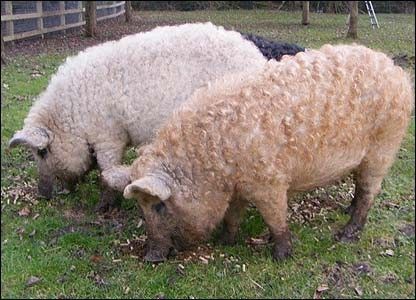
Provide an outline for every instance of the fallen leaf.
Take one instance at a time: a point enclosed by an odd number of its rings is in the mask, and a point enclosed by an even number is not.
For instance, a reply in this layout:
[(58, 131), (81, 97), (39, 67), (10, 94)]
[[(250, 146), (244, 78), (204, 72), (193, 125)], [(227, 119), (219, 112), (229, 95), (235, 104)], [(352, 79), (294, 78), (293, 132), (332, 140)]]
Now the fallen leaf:
[(26, 285), (28, 287), (30, 287), (40, 282), (41, 280), (41, 279), (35, 276), (32, 276), (27, 280)]
[(360, 274), (368, 274), (372, 272), (372, 269), (368, 263), (360, 262), (362, 263), (357, 263), (353, 265), (355, 271), (359, 273)]
[(92, 255), (90, 258), (91, 261), (95, 263), (99, 263), (102, 259), (102, 256), (96, 255)]
[(185, 267), (181, 264), (179, 264), (176, 269), (176, 273), (182, 276), (185, 275)]
[(84, 249), (80, 248), (82, 249), (77, 249), (73, 254), (75, 257), (80, 258), (84, 256), (86, 254)]
[(325, 291), (329, 289), (328, 285), (326, 284), (320, 284), (322, 285), (318, 286), (314, 293), (313, 298), (314, 299), (321, 299), (321, 294)]
[(208, 264), (209, 262), (207, 259), (201, 256), (199, 258), (203, 264)]
[(30, 213), (30, 209), (27, 207), (25, 207), (19, 211), (18, 214), (20, 216), (25, 217), (29, 215)]
[(68, 280), (68, 276), (66, 274), (66, 273), (61, 276), (61, 277), (57, 279), (57, 283), (60, 283), (61, 284), (67, 281)]
[(354, 289), (358, 296), (362, 296), (363, 294), (363, 292), (361, 288), (359, 287), (355, 287), (355, 289)]
[(137, 228), (140, 228), (142, 226), (143, 222), (143, 221), (144, 220), (140, 219), (137, 225)]
[(130, 289), (128, 286), (124, 289), (124, 293), (125, 295), (129, 293)]
[(258, 283), (249, 277), (250, 281), (256, 286), (260, 288), (264, 291), (265, 289)]
[(415, 225), (413, 224), (407, 224), (403, 226), (398, 230), (401, 232), (401, 233), (408, 237), (414, 237), (415, 233)]
[(94, 281), (94, 283), (98, 286), (105, 286), (109, 284), (97, 273), (93, 271), (92, 271), (87, 275), (87, 279), (88, 278)]
[(329, 289), (328, 285), (327, 284), (323, 284), (319, 286), (316, 290), (316, 291), (320, 293)]
[(398, 276), (394, 273), (390, 272), (386, 275), (381, 277), (381, 280), (385, 283), (393, 283), (397, 281), (398, 280)]
[(268, 243), (268, 241), (263, 239), (254, 238), (250, 238), (248, 241), (249, 244), (256, 245), (264, 245)]
[(388, 249), (382, 254), (389, 256), (394, 256), (394, 251), (392, 249)]
[(385, 201), (384, 203), (383, 201), (383, 205), (388, 208), (399, 208), (401, 207), (397, 204), (389, 201)]
[(19, 240), (22, 240), (23, 239), (23, 235), (25, 231), (26, 230), (22, 227), (18, 227), (20, 228), (17, 228), (16, 233), (18, 234), (19, 238)]

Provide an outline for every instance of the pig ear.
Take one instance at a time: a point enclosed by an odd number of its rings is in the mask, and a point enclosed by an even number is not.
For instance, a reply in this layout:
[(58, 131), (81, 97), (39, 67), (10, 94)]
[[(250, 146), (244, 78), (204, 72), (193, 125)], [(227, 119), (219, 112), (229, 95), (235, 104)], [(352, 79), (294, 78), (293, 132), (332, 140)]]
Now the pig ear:
[(104, 183), (110, 187), (118, 191), (123, 192), (127, 185), (131, 183), (130, 177), (131, 171), (131, 167), (129, 166), (115, 166), (102, 172), (102, 178)]
[(140, 193), (144, 193), (153, 196), (157, 197), (163, 201), (167, 200), (171, 195), (171, 190), (167, 183), (159, 178), (152, 176), (146, 176), (137, 180), (136, 180), (124, 189), (124, 197), (128, 199), (134, 198), (136, 196)]
[(23, 145), (39, 149), (43, 149), (47, 147), (51, 140), (51, 135), (52, 135), (50, 131), (44, 128), (36, 127), (32, 127), (30, 128), (26, 128), (22, 130), (15, 133), (13, 137), (9, 142), (9, 147), (12, 148), (18, 145)]

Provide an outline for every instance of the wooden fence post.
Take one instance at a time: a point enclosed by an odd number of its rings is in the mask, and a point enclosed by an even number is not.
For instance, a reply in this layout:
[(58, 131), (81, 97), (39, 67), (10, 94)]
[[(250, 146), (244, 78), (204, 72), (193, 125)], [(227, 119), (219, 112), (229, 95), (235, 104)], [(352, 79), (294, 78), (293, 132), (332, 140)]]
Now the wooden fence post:
[[(60, 17), (60, 26), (65, 26), (65, 12), (64, 14), (65, 10), (65, 1), (59, 1), (59, 10), (61, 14)], [(65, 36), (66, 33), (66, 30), (64, 28), (63, 32)]]
[[(5, 15), (13, 15), (12, 5), (12, 1), (5, 1)], [(14, 24), (13, 20), (9, 20), (11, 21), (8, 21), (7, 35), (9, 35), (13, 36), (14, 34)]]
[(308, 25), (309, 23), (309, 1), (302, 1), (302, 6), (303, 10), (302, 17), (302, 25)]
[(86, 1), (85, 4), (85, 11), (86, 31), (86, 35), (90, 37), (92, 37), (96, 35), (97, 28), (96, 24), (97, 20), (96, 15), (96, 10), (97, 4), (96, 6), (96, 1)]
[(4, 43), (3, 36), (1, 36), (1, 63), (4, 64), (7, 62), (6, 56), (4, 48)]
[(77, 22), (81, 22), (83, 21), (82, 6), (83, 1), (79, 1), (76, 3), (78, 3), (77, 7), (80, 11), (81, 10), (78, 14), (78, 18)]
[[(44, 38), (43, 29), (43, 17), (41, 16), (40, 15), (37, 19), (37, 27), (40, 32), (41, 32), (41, 36), (42, 40)], [(36, 1), (36, 12), (40, 14), (42, 14), (43, 10), (42, 5), (42, 1)]]
[(131, 22), (132, 18), (132, 8), (131, 1), (125, 1), (125, 16), (126, 22)]

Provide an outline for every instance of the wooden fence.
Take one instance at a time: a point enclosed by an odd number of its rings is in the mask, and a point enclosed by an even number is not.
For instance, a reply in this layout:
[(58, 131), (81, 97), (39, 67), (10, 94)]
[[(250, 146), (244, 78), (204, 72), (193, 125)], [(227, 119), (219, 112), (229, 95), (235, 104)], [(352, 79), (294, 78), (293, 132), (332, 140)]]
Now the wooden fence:
[[(83, 26), (85, 23), (83, 1), (2, 1), (1, 6), (1, 23), (2, 37), (5, 42), (26, 38), (39, 35), (43, 36), (44, 34), (68, 29)], [(125, 13), (125, 1), (97, 1), (97, 21), (103, 20), (116, 17)], [(18, 4), (21, 8), (25, 3), (27, 8), (25, 13), (18, 13), (19, 9), (15, 9)]]

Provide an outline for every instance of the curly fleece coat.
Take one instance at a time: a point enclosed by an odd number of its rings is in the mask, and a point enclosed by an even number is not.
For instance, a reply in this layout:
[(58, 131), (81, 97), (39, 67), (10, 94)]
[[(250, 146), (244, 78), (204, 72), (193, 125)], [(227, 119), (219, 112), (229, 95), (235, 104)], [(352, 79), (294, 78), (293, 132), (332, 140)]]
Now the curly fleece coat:
[(361, 46), (325, 46), (318, 51), (313, 50), (290, 57), (284, 57), (281, 62), (271, 61), (264, 70), (255, 75), (251, 72), (221, 80), (211, 87), (198, 90), (193, 96), (160, 130), (153, 143), (140, 149), (141, 155), (132, 166), (132, 183), (125, 188), (124, 195), (128, 198), (138, 198), (145, 216), (149, 243), (146, 259), (152, 261), (165, 259), (171, 247), (182, 247), (207, 237), (222, 219), (224, 219), (224, 240), (230, 242), (234, 240), (245, 205), (249, 201), (254, 203), (268, 225), (274, 242), (273, 257), (280, 260), (291, 253), (290, 233), (286, 222), (288, 194), (325, 185), (355, 170), (356, 189), (351, 208), (351, 219), (337, 237), (341, 239), (353, 239), (365, 224), (368, 211), (381, 187), (381, 183), (393, 161), (407, 127), (413, 103), (413, 94), (409, 76), (386, 55)]
[[(149, 32), (128, 36), (118, 41), (108, 42), (88, 49), (74, 57), (68, 58), (51, 80), (48, 87), (31, 109), (24, 123), (24, 128), (15, 134), (9, 145), (25, 144), (33, 150), (37, 159), (40, 178), (39, 185), (39, 192), (50, 199), (52, 192), (52, 183), (55, 176), (68, 182), (73, 182), (93, 167), (95, 157), (101, 171), (120, 164), (124, 150), (128, 144), (138, 145), (149, 140), (154, 132), (179, 104), (189, 97), (194, 90), (214, 79), (224, 75), (242, 71), (251, 73), (263, 66), (266, 60), (255, 46), (236, 32), (225, 30), (210, 23), (204, 24), (188, 24), (177, 26), (159, 27)], [(113, 198), (112, 194), (108, 192), (103, 194)]]

